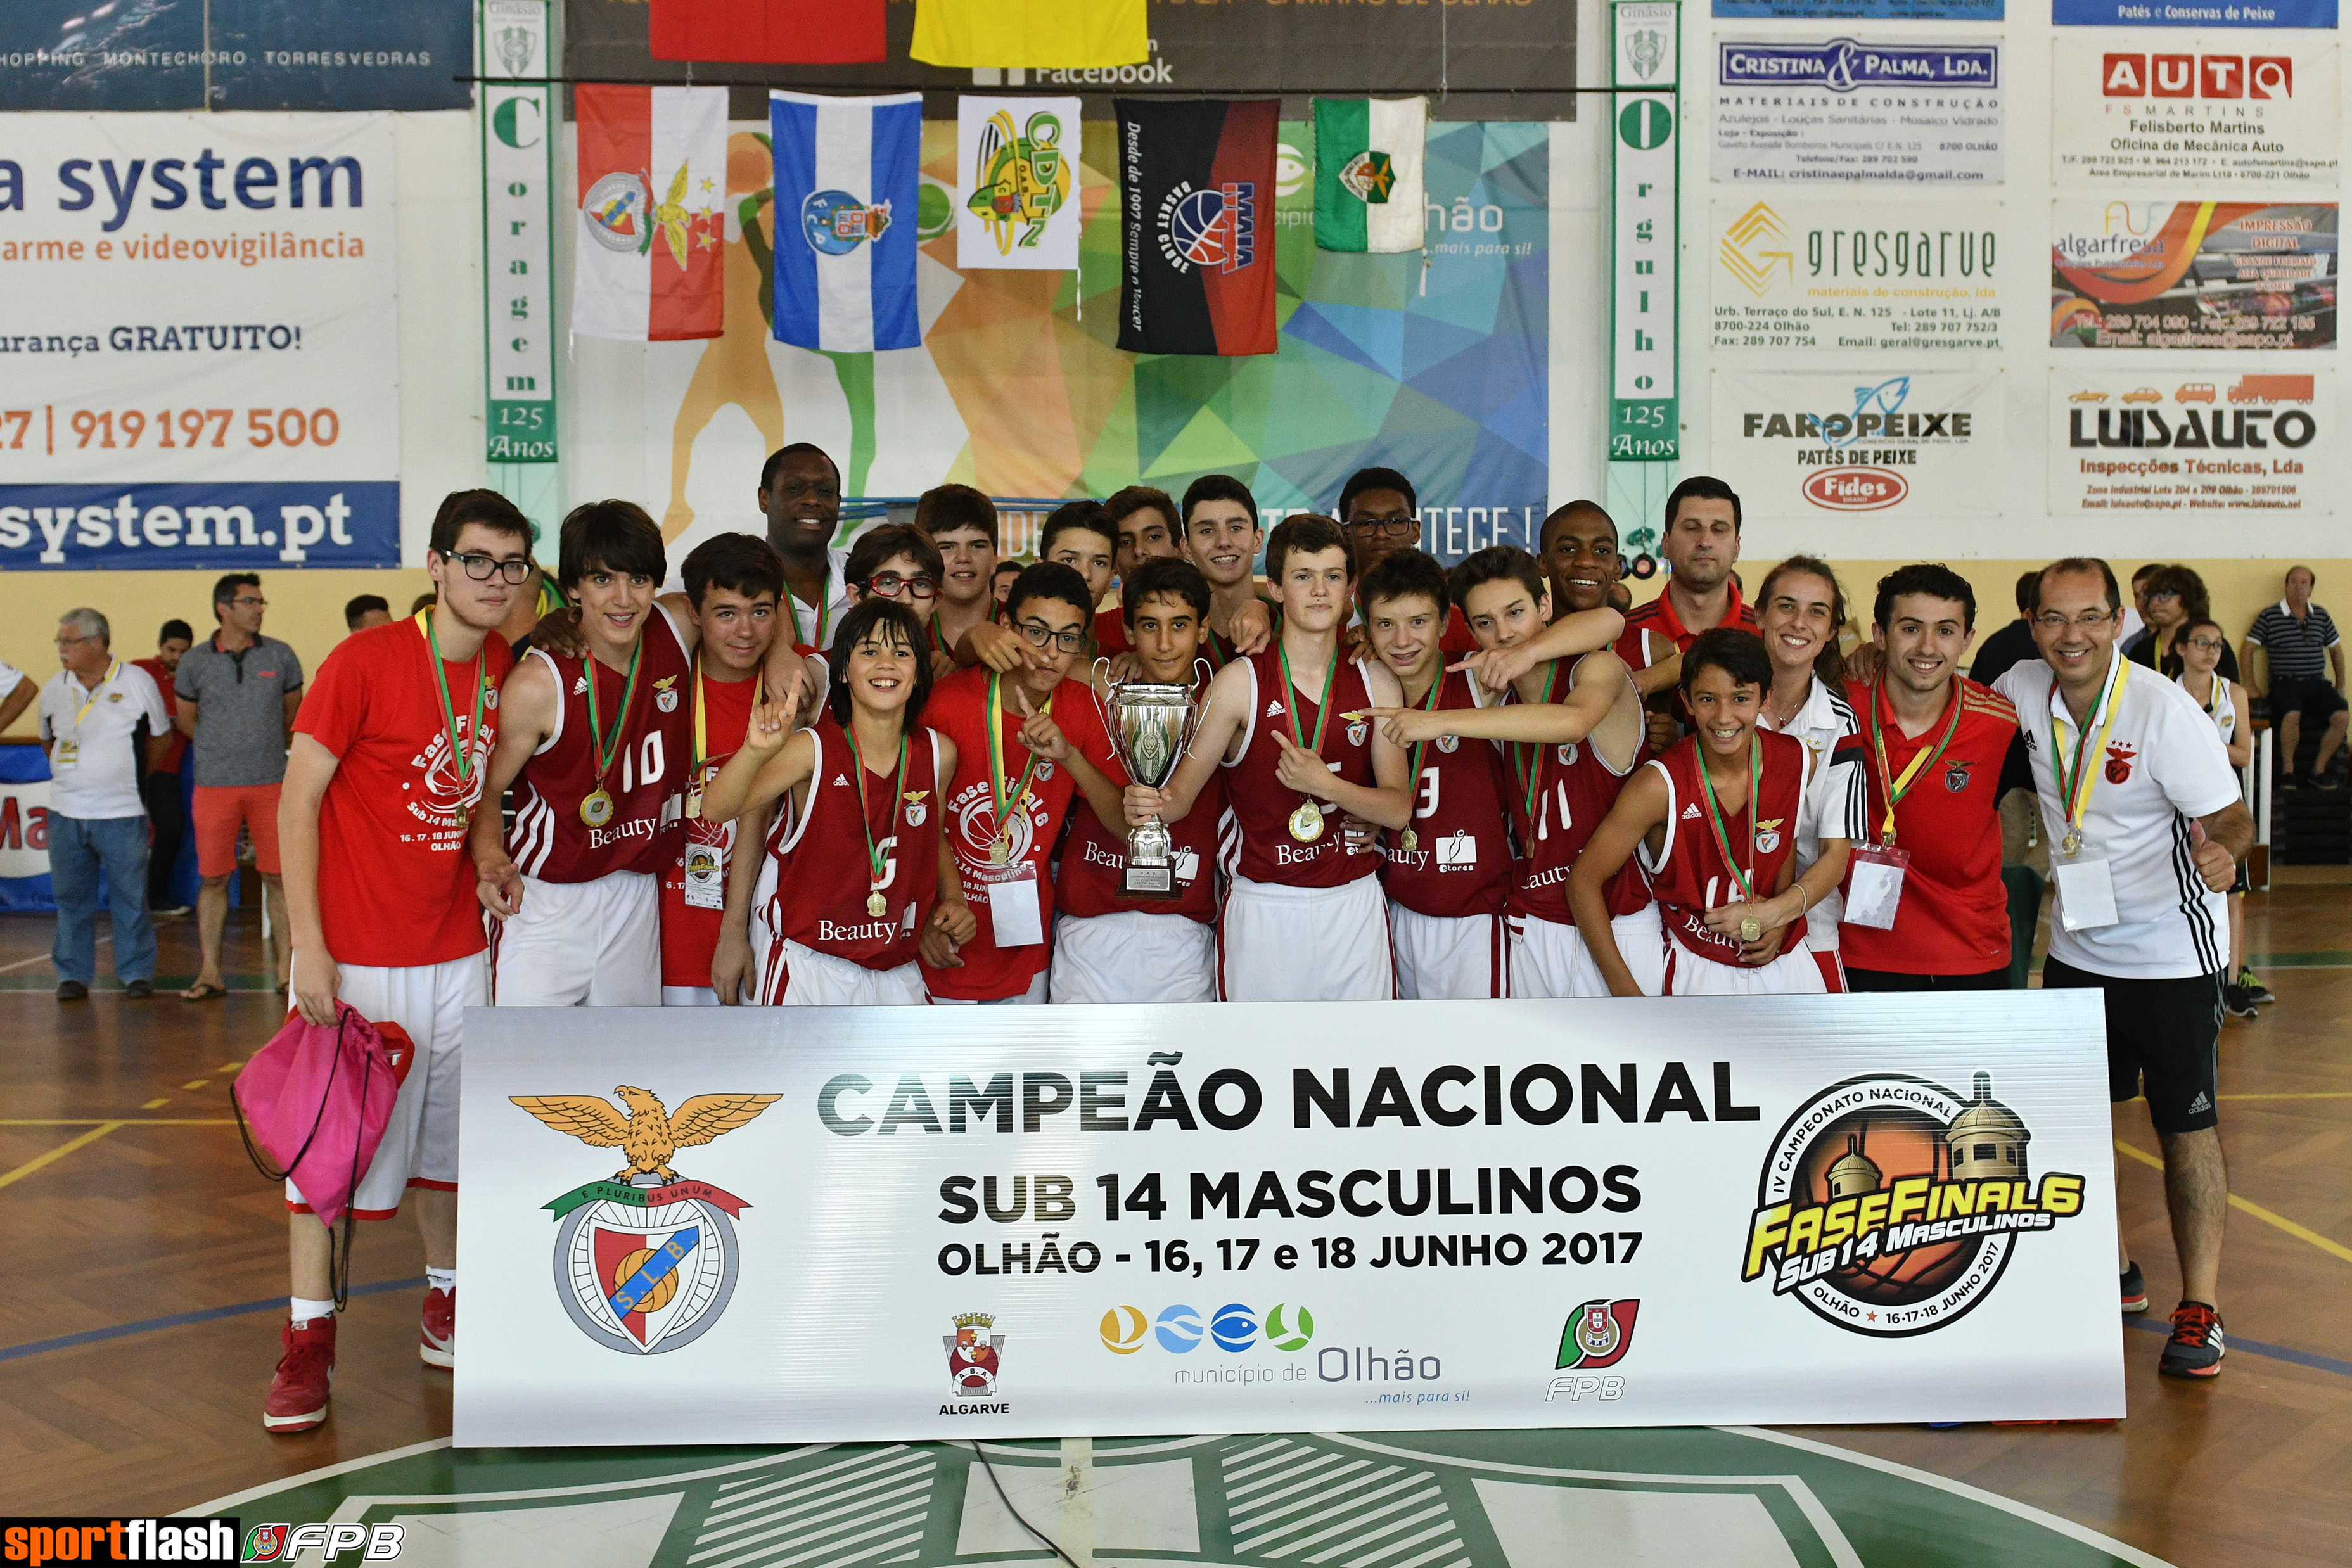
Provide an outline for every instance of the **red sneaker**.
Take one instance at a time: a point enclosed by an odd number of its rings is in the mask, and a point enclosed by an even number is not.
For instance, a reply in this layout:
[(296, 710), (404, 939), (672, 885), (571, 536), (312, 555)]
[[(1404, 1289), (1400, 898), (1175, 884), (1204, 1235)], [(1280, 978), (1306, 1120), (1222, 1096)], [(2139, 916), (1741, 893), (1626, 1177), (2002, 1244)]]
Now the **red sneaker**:
[(444, 1369), (453, 1369), (455, 1362), (455, 1291), (434, 1289), (426, 1291), (421, 1311), (419, 1354), (425, 1364)]
[(329, 1409), (331, 1372), (334, 1360), (336, 1321), (331, 1315), (296, 1322), (289, 1320), (280, 1330), (284, 1350), (264, 1405), (264, 1425), (271, 1432), (289, 1434), (313, 1429), (324, 1422)]

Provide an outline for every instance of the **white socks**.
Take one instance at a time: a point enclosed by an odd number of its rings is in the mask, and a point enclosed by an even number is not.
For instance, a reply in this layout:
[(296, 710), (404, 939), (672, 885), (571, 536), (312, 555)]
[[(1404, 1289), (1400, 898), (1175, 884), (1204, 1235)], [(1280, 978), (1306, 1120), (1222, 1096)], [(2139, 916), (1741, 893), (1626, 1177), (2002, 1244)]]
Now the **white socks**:
[(335, 1311), (334, 1302), (331, 1300), (310, 1300), (299, 1297), (291, 1297), (291, 1319), (299, 1325), (309, 1320), (333, 1317)]
[(457, 1283), (457, 1272), (454, 1269), (443, 1270), (427, 1267), (426, 1277), (428, 1291), (435, 1290), (454, 1292)]

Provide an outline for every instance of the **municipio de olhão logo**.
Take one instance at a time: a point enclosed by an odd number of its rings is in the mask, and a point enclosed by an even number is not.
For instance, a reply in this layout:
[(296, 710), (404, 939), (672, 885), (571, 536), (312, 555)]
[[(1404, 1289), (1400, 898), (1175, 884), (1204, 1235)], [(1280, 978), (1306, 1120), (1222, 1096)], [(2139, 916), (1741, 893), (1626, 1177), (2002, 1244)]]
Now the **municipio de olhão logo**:
[(1820, 1317), (1859, 1334), (1896, 1338), (1929, 1332), (1957, 1321), (1990, 1293), (2021, 1238), (2049, 1231), (2082, 1209), (2084, 1176), (2067, 1172), (2031, 1176), (2027, 1155), (2032, 1132), (2012, 1110), (1992, 1098), (1990, 1076), (1979, 1071), (1968, 1100), (1928, 1080), (1887, 1072), (1854, 1078), (1825, 1090), (1790, 1116), (1769, 1149), (1745, 1249), (1741, 1280), (1769, 1279), (1775, 1295), (1794, 1295)]

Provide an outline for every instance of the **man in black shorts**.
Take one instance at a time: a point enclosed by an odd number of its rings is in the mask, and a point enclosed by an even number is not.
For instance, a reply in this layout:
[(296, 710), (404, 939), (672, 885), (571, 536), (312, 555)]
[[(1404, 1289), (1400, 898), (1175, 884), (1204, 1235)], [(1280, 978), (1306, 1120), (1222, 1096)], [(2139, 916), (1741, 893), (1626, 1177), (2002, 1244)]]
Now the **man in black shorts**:
[(2352, 722), (2344, 691), (2346, 665), (2342, 645), (2327, 611), (2310, 602), (2316, 579), (2309, 568), (2298, 565), (2286, 574), (2284, 600), (2260, 612), (2246, 637), (2242, 665), (2250, 696), (2268, 696), (2270, 715), (2278, 730), (2278, 766), (2283, 785), (2294, 787), (2302, 725), (2306, 722), (2325, 727), (2311, 775), (2323, 789), (2336, 787), (2328, 768)]

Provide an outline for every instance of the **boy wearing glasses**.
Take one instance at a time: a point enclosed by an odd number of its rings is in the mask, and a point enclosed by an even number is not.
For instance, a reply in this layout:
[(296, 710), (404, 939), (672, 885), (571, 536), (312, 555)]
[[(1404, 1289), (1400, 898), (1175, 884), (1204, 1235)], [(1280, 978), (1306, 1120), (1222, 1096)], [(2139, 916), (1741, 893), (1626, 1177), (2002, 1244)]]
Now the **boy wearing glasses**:
[[(1417, 517), (1417, 495), (1410, 481), (1399, 471), (1377, 466), (1360, 470), (1348, 480), (1340, 494), (1338, 513), (1357, 558), (1360, 580), (1368, 580), (1374, 568), (1396, 551), (1421, 548), (1421, 526)], [(1478, 646), (1458, 605), (1450, 609), (1438, 646), (1441, 653), (1450, 658), (1475, 651)], [(1352, 624), (1356, 632), (1363, 631), (1365, 608), (1359, 604)]]
[(883, 525), (860, 535), (849, 552), (845, 571), (850, 601), (855, 604), (879, 598), (905, 605), (926, 628), (934, 679), (943, 678), (956, 668), (951, 656), (939, 650), (943, 632), (937, 622), (946, 571), (942, 553), (932, 538), (917, 527)]
[(1088, 643), (1093, 605), (1087, 581), (1070, 566), (1045, 561), (1023, 571), (1007, 599), (1011, 634), (1027, 655), (1010, 671), (978, 665), (960, 671), (933, 688), (922, 721), (953, 744), (956, 763), (942, 802), (942, 885), (957, 885), (977, 931), (958, 943), (936, 921), (922, 933), (921, 956), (924, 978), (935, 1002), (1042, 1003), (1047, 996), (1048, 932), (1055, 917), (1050, 858), (1076, 791), (1083, 789), (1098, 812), (1118, 818), (1120, 794), (1108, 775), (1115, 765), (1092, 691), (1083, 680), (1067, 678)]
[[(299, 706), (304, 676), (299, 659), (289, 644), (260, 633), (267, 603), (257, 574), (234, 573), (220, 578), (213, 591), (216, 633), (184, 654), (173, 674), (177, 704), (172, 722), (192, 743), (194, 780), (191, 815), (202, 885), (198, 904), (202, 960), (196, 981), (181, 995), (186, 1000), (213, 1000), (226, 994), (221, 971), (222, 940), (240, 826), (250, 832), (273, 930), (284, 921), (277, 817), (289, 729)], [(272, 965), (278, 990), (284, 992), (290, 950), (275, 937)]]

